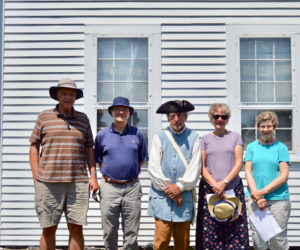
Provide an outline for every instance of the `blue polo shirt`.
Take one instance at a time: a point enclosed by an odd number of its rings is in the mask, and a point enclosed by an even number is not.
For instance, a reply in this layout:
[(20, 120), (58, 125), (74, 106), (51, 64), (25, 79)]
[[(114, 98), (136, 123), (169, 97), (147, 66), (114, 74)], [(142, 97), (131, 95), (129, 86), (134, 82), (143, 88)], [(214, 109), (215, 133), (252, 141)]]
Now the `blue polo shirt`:
[(140, 172), (140, 163), (148, 161), (148, 152), (145, 137), (141, 130), (135, 127), (128, 125), (122, 134), (115, 130), (113, 123), (112, 125), (105, 128), (99, 131), (96, 137), (95, 142), (95, 152), (96, 162), (102, 163), (101, 168), (101, 174), (113, 179), (120, 180), (128, 180), (138, 176)]

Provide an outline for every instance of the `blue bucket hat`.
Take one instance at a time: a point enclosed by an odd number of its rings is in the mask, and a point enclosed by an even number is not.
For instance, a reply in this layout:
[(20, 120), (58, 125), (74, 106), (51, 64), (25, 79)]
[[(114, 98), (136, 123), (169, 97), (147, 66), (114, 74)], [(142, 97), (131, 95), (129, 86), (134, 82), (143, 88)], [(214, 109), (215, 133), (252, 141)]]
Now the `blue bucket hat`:
[(127, 98), (123, 97), (116, 97), (113, 99), (113, 103), (109, 108), (108, 106), (108, 111), (110, 115), (112, 115), (111, 113), (113, 108), (117, 106), (123, 106), (128, 107), (130, 111), (130, 115), (132, 115), (134, 111), (134, 109), (130, 106), (129, 105), (129, 100)]

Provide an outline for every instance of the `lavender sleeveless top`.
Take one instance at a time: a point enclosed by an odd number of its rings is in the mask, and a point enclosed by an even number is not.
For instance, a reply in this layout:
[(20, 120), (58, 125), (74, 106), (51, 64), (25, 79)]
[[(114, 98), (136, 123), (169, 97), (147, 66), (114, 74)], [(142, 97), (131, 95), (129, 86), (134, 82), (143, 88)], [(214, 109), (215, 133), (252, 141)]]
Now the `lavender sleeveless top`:
[[(240, 135), (236, 132), (228, 131), (226, 135), (221, 136), (217, 136), (210, 134), (204, 135), (201, 139), (200, 143), (201, 149), (205, 151), (206, 155), (206, 167), (208, 171), (212, 176), (218, 182), (224, 179), (231, 170), (235, 163), (235, 159), (234, 150), (237, 145), (243, 145), (242, 139)], [(240, 177), (238, 175), (227, 185), (226, 190), (234, 188), (238, 185), (240, 181)]]

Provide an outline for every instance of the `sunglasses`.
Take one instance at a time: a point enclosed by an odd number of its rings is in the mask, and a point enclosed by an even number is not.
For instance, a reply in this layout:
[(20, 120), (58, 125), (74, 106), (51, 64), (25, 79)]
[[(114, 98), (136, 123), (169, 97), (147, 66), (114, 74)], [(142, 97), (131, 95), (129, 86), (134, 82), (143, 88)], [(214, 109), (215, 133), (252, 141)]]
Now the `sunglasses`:
[(90, 197), (92, 197), (96, 202), (100, 203), (100, 197), (99, 192), (92, 193), (92, 192), (91, 190)]
[(216, 120), (220, 118), (220, 116), (222, 120), (227, 120), (228, 119), (228, 115), (213, 115), (213, 118)]

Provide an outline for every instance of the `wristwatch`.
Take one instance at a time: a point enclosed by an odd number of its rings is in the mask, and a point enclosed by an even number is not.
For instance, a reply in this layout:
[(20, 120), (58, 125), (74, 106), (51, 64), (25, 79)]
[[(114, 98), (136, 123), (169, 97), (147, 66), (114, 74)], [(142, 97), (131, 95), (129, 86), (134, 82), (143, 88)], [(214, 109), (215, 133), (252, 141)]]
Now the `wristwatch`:
[(223, 180), (227, 186), (228, 182), (229, 183), (227, 179), (223, 179)]

